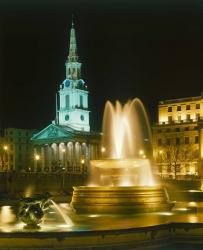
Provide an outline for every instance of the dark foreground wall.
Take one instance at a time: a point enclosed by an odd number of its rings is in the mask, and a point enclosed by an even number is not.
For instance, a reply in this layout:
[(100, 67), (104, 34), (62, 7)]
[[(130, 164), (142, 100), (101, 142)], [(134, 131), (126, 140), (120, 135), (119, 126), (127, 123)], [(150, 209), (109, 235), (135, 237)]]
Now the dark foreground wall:
[[(0, 193), (7, 193), (14, 194), (18, 193), (23, 194), (47, 192), (56, 193), (68, 192), (72, 192), (72, 186), (78, 186), (86, 184), (87, 176), (84, 174), (78, 174), (56, 173), (19, 173), (15, 172), (11, 173), (7, 172), (0, 172)], [(196, 179), (194, 180), (181, 180), (163, 179), (158, 182), (165, 187), (168, 191), (171, 196), (174, 196), (177, 191), (194, 189), (192, 190), (199, 190), (201, 186), (201, 180)]]
[(23, 194), (28, 193), (26, 194), (33, 193), (50, 192), (54, 193), (71, 192), (72, 190), (72, 186), (78, 185), (82, 185), (85, 183), (86, 177), (85, 175), (78, 174), (56, 173), (49, 174), (47, 173), (8, 173), (2, 172), (0, 175), (0, 193), (7, 193), (14, 194), (19, 193)]
[(172, 223), (170, 224), (165, 224), (147, 227), (110, 230), (103, 230), (83, 231), (53, 232), (28, 232), (24, 231), (15, 233), (0, 232), (0, 250), (51, 250), (55, 249), (66, 250), (156, 250), (177, 250), (181, 249), (188, 250), (203, 250), (203, 225), (196, 223)]

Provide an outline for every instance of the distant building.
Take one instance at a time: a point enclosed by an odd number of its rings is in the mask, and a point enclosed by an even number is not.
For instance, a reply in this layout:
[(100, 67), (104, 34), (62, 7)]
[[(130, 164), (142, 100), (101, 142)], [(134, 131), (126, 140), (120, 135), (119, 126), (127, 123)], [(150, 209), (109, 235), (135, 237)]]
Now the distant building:
[(157, 173), (164, 177), (179, 178), (189, 176), (196, 176), (203, 173), (200, 167), (200, 162), (203, 157), (203, 96), (160, 101), (159, 103), (158, 110), (158, 123), (154, 124), (153, 129), (153, 137), (154, 157), (158, 165)]
[(31, 142), (30, 144), (30, 139), (36, 131), (37, 130), (31, 129), (7, 128), (5, 129), (4, 129), (2, 137), (0, 139), (0, 171), (27, 171), (31, 170), (31, 166), (33, 163), (33, 150)]
[(66, 77), (60, 86), (57, 96), (56, 113), (56, 119), (49, 125), (38, 133), (33, 136), (31, 140), (34, 146), (35, 163), (32, 171), (50, 172), (57, 171), (66, 171), (70, 173), (80, 173), (87, 170), (90, 159), (96, 159), (99, 157), (100, 147), (100, 134), (91, 132), (90, 133), (88, 96), (89, 94), (86, 83), (81, 77), (81, 64), (78, 60), (77, 48), (75, 30), (72, 23), (70, 35), (70, 41), (69, 54), (65, 63), (66, 69)]

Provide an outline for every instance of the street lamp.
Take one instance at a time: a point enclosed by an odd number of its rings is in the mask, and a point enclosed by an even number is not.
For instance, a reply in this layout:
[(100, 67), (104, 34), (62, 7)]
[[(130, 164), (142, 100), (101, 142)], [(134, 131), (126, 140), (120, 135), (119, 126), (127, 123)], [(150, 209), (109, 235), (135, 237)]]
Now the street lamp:
[(81, 169), (83, 182), (85, 181), (85, 159), (83, 158), (82, 157), (80, 161), (81, 165)]
[(141, 157), (144, 153), (144, 151), (143, 150), (139, 150), (139, 155), (141, 155)]
[(40, 159), (40, 155), (39, 154), (35, 154), (34, 158), (36, 163), (36, 172), (38, 169), (38, 162)]
[(142, 158), (146, 158), (146, 156), (144, 150), (140, 149), (142, 150), (139, 150), (139, 154)]
[(8, 153), (8, 145), (4, 145), (3, 148), (4, 152), (3, 157), (3, 169), (4, 167), (4, 166), (5, 161), (7, 166), (6, 170), (10, 169), (9, 168), (8, 159), (7, 151)]
[(35, 156), (35, 160), (37, 161), (41, 158), (40, 157), (37, 153)]
[(102, 146), (101, 149), (101, 157), (103, 158), (105, 151), (106, 153), (106, 148)]

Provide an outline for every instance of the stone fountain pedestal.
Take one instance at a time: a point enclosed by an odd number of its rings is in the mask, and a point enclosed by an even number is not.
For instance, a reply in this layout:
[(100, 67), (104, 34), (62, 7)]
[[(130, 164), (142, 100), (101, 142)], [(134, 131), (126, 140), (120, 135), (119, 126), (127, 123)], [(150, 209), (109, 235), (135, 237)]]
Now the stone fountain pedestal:
[(134, 186), (118, 187), (100, 186), (96, 187), (82, 186), (74, 187), (74, 188), (71, 204), (72, 208), (78, 213), (85, 214), (118, 214), (141, 213), (156, 212), (169, 211), (173, 207), (173, 203), (169, 202), (168, 199), (167, 194), (163, 187), (156, 185), (158, 186)]

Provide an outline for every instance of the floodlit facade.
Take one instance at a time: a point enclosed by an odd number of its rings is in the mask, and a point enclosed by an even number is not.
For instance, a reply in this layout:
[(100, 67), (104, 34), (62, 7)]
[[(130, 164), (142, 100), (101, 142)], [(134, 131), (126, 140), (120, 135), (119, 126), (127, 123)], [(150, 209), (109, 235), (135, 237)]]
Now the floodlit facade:
[(100, 151), (100, 134), (98, 133), (90, 132), (88, 94), (89, 96), (87, 85), (81, 76), (81, 64), (78, 59), (75, 27), (73, 24), (70, 33), (70, 40), (69, 53), (65, 64), (66, 70), (65, 78), (61, 85), (57, 94), (56, 109), (56, 118), (52, 123), (38, 133), (33, 136), (31, 140), (34, 147), (33, 155), (34, 159), (34, 163), (32, 171), (37, 172), (57, 172), (64, 171), (70, 173), (80, 173), (87, 172), (90, 160), (99, 158)]
[(2, 137), (0, 139), (0, 171), (27, 171), (31, 170), (31, 166), (33, 161), (32, 155), (33, 147), (32, 149), (32, 144), (30, 143), (30, 139), (36, 131), (37, 130), (31, 129), (7, 128), (5, 129), (4, 129)]
[(201, 159), (203, 158), (203, 131), (202, 127), (203, 121), (203, 95), (194, 97), (160, 101), (158, 108), (158, 123), (154, 124), (153, 129), (153, 144), (154, 150), (153, 154), (158, 167), (157, 172), (160, 176), (164, 177), (179, 178), (194, 177), (202, 174), (202, 170), (200, 166)]

